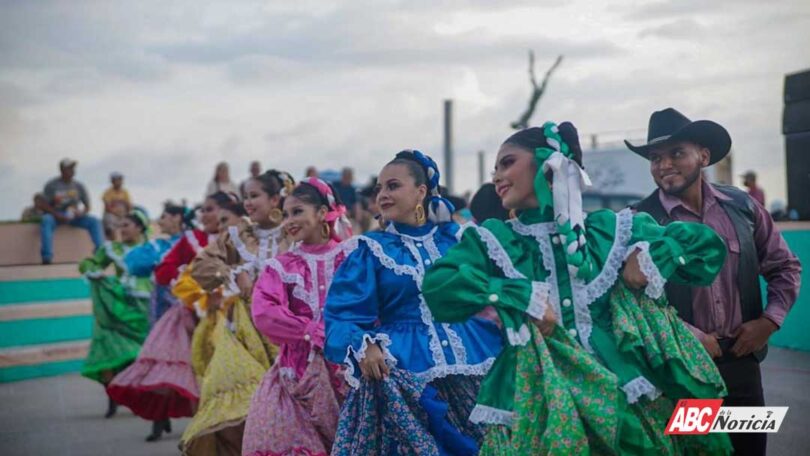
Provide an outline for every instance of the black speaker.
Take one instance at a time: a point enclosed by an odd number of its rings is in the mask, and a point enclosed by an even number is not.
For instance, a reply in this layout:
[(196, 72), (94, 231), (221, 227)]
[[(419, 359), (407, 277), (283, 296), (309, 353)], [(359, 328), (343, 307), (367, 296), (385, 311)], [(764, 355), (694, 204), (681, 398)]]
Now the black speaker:
[(783, 134), (790, 134), (810, 131), (810, 99), (808, 99), (787, 104), (785, 104), (783, 114)]
[(788, 191), (788, 205), (790, 209), (794, 209), (798, 212), (800, 220), (810, 220), (810, 131), (806, 132), (791, 134), (785, 136), (786, 151), (786, 163)]
[(810, 69), (795, 73), (786, 75), (784, 89), (784, 103), (787, 104), (793, 103), (804, 100), (810, 100)]

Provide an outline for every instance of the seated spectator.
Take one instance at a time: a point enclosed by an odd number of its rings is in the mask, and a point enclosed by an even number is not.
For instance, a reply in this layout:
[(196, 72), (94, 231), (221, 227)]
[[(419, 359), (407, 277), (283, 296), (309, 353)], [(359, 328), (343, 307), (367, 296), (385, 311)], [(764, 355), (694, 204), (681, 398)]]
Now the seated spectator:
[(342, 171), (340, 180), (332, 183), (334, 189), (340, 199), (348, 210), (347, 214), (352, 221), (358, 221), (361, 217), (361, 210), (356, 189), (353, 185), (353, 172), (352, 168), (346, 167)]
[(33, 198), (33, 205), (25, 208), (21, 217), (21, 221), (27, 223), (37, 223), (41, 222), (42, 216), (45, 213), (43, 209), (47, 204), (47, 201), (42, 193), (36, 193)]
[(44, 200), (41, 208), (44, 213), (41, 220), (41, 255), (43, 264), (51, 264), (53, 256), (53, 234), (57, 224), (67, 224), (86, 229), (89, 233), (96, 249), (102, 245), (103, 241), (101, 222), (96, 218), (90, 215), (90, 199), (84, 186), (74, 179), (77, 162), (69, 159), (64, 159), (59, 163), (60, 171), (60, 176), (52, 179), (44, 186)]
[(114, 171), (110, 176), (110, 180), (112, 186), (105, 191), (102, 197), (104, 205), (103, 225), (106, 237), (111, 240), (120, 240), (119, 230), (120, 224), (125, 216), (130, 213), (133, 207), (131, 201), (130, 196), (127, 190), (123, 188), (123, 174)]
[(214, 177), (207, 185), (205, 197), (221, 191), (227, 193), (239, 194), (239, 190), (234, 183), (231, 182), (228, 163), (221, 162), (216, 165)]

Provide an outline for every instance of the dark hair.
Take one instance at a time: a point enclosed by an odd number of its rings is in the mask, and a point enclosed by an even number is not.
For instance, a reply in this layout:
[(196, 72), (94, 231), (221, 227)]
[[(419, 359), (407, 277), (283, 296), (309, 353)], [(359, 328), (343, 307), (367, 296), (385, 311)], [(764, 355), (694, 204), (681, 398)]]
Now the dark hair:
[[(293, 196), (307, 204), (314, 206), (318, 208), (321, 206), (325, 206), (330, 209), (328, 200), (315, 186), (305, 181), (301, 181), (294, 189), (290, 195)], [(326, 185), (331, 189), (336, 204), (341, 204), (340, 198), (332, 186), (333, 185), (327, 183)]]
[[(421, 185), (428, 185), (427, 172), (420, 162), (419, 163), (412, 152), (407, 149), (396, 154), (395, 158), (386, 165), (403, 165), (407, 167), (409, 175), (413, 178), (417, 187)], [(428, 191), (422, 203), (426, 211), (427, 210), (431, 196), (429, 191)]]
[(192, 228), (194, 225), (195, 212), (183, 205), (178, 205), (169, 201), (164, 203), (164, 208), (163, 212), (172, 215), (181, 215), (181, 223), (183, 228)]
[(488, 219), (493, 218), (506, 221), (509, 217), (509, 211), (503, 207), (501, 199), (497, 194), (495, 189), (495, 185), (491, 183), (486, 183), (480, 187), (473, 197), (470, 204), (470, 210), (476, 223), (480, 224)]
[(229, 200), (229, 201), (219, 205), (220, 209), (228, 211), (240, 217), (246, 216), (247, 214), (244, 208), (244, 206), (240, 201), (236, 200)]
[[(532, 153), (538, 148), (549, 147), (543, 128), (539, 127), (532, 127), (518, 131), (505, 140), (503, 144), (509, 144), (520, 147), (527, 150)], [(568, 146), (570, 151), (573, 153), (574, 159), (581, 167), (584, 167), (582, 153), (576, 128), (571, 122), (564, 122), (558, 125), (559, 134)]]
[[(284, 177), (282, 177), (288, 173), (283, 173), (275, 169), (271, 169), (254, 178), (261, 186), (263, 192), (264, 192), (270, 197), (279, 195), (284, 186)], [(294, 185), (293, 177), (289, 177), (292, 181)]]
[(222, 191), (219, 191), (207, 196), (206, 199), (212, 200), (218, 207), (222, 207), (227, 204), (240, 201), (239, 199), (235, 194), (231, 193), (227, 193)]
[(126, 218), (133, 222), (136, 226), (138, 226), (141, 232), (143, 233), (147, 231), (147, 226), (145, 225), (144, 224), (142, 220), (133, 213), (126, 214)]

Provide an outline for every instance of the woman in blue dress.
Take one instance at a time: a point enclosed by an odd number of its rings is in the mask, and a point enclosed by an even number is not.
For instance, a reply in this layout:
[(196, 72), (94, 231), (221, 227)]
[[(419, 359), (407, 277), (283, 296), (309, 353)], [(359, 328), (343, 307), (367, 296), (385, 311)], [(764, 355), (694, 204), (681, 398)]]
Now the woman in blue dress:
[(433, 160), (417, 151), (402, 151), (382, 169), (378, 181), (377, 202), (387, 226), (384, 230), (353, 238), (356, 247), (336, 272), (325, 303), (326, 341), (325, 352), (327, 359), (346, 366), (346, 380), (352, 388), (343, 407), (332, 455), (476, 454), (482, 435), (481, 430), (468, 420), (481, 379), (487, 373), (500, 349), (501, 339), (496, 325), (484, 319), (474, 318), (464, 323), (435, 323), (422, 295), (421, 288), (425, 270), (459, 240), (462, 227), (451, 221), (452, 205), (438, 194), (439, 170)]

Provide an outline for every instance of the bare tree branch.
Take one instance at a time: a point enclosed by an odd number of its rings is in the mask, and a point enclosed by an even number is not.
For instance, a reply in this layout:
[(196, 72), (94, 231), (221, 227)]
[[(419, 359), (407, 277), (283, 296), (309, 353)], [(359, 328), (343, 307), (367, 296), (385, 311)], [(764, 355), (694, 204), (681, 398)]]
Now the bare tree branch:
[(517, 130), (527, 128), (530, 120), (536, 108), (537, 104), (545, 91), (549, 80), (552, 74), (561, 63), (563, 59), (563, 55), (559, 55), (555, 62), (546, 73), (542, 82), (538, 87), (535, 76), (534, 63), (534, 53), (530, 49), (529, 54), (529, 69), (530, 79), (533, 89), (528, 106), (526, 110), (517, 121), (511, 123), (511, 127)]

